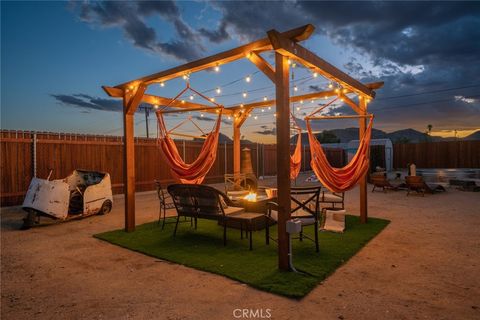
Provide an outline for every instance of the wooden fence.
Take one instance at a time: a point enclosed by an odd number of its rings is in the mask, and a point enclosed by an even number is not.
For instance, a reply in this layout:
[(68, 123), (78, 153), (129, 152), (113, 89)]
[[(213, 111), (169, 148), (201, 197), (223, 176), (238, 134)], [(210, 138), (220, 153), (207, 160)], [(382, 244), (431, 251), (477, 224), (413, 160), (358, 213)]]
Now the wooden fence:
[[(123, 193), (123, 146), (122, 137), (72, 134), (18, 131), (0, 131), (0, 172), (1, 176), (0, 189), (1, 206), (20, 204), (35, 172), (37, 177), (44, 178), (48, 176), (50, 169), (54, 169), (50, 179), (64, 178), (76, 168), (108, 172), (111, 176), (113, 193)], [(167, 167), (157, 146), (155, 139), (135, 138), (136, 168), (136, 191), (154, 190), (154, 180), (158, 179), (165, 183), (173, 182)], [(247, 147), (251, 149), (253, 170), (258, 175), (276, 175), (276, 145), (242, 144), (242, 148)], [(232, 144), (222, 144), (218, 146), (216, 162), (206, 178), (206, 182), (222, 182), (224, 173), (233, 173), (233, 149)], [(202, 143), (190, 141), (177, 141), (177, 146), (184, 159), (188, 162), (193, 161), (200, 151)], [(332, 149), (327, 151), (327, 156), (333, 165), (340, 166), (345, 164), (345, 155), (343, 149)], [(302, 171), (310, 170), (310, 151), (308, 147), (303, 148)]]
[(418, 168), (480, 168), (480, 141), (449, 141), (447, 142), (427, 142), (412, 144), (394, 144), (393, 153), (393, 168), (406, 168), (408, 163), (415, 163)]

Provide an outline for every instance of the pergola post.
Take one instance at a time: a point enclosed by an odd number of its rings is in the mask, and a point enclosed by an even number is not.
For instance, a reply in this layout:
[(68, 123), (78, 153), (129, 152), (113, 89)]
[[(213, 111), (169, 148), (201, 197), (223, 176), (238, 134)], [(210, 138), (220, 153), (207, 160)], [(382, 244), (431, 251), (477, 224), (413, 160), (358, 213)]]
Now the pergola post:
[(240, 130), (241, 124), (240, 126), (239, 122), (240, 121), (235, 118), (233, 122), (233, 169), (234, 177), (236, 177), (240, 174), (241, 164), (241, 143), (240, 134), (241, 136)]
[(290, 115), (289, 92), (289, 71), (288, 58), (277, 52), (275, 54), (275, 75), (276, 97), (276, 123), (277, 133), (276, 137), (277, 147), (277, 177), (278, 199), (278, 257), (279, 269), (284, 270), (289, 270), (289, 247), (288, 236), (286, 230), (286, 221), (290, 219), (291, 202), (290, 197)]
[[(367, 178), (369, 169), (366, 174), (361, 178), (359, 183), (360, 193), (360, 223), (366, 223), (368, 219), (368, 208), (367, 193)], [(359, 141), (361, 141), (365, 134), (367, 117), (363, 117), (359, 119)], [(360, 111), (362, 115), (367, 115), (367, 107), (366, 98), (362, 98), (359, 102)]]
[(124, 181), (125, 209), (125, 232), (131, 232), (135, 230), (135, 155), (134, 132), (134, 115), (137, 108), (143, 97), (146, 87), (143, 85), (139, 85), (135, 92), (129, 91), (126, 90), (123, 96), (123, 103), (124, 141)]

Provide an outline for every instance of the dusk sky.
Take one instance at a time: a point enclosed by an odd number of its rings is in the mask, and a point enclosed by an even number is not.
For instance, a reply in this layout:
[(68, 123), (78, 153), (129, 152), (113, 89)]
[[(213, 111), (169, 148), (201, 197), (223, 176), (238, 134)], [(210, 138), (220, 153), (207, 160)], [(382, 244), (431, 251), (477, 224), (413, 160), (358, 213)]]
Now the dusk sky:
[[(266, 36), (266, 31), (274, 28), (282, 32), (311, 22), (316, 28), (314, 35), (302, 45), (362, 82), (385, 81), (385, 86), (377, 91), (377, 97), (368, 107), (376, 115), (375, 128), (389, 132), (409, 127), (423, 132), (431, 123), (434, 134), (446, 136), (457, 130), (460, 137), (480, 128), (480, 2), (339, 2), (206, 2), (202, 1), (164, 2), (41, 2), (1, 1), (1, 129), (15, 129), (117, 135), (122, 135), (121, 100), (108, 98), (101, 85), (112, 86), (247, 43)], [(191, 86), (226, 106), (274, 98), (274, 86), (248, 59), (221, 66), (220, 72), (204, 71), (191, 75)], [(244, 137), (252, 141), (275, 142), (274, 109), (257, 110), (241, 129)], [(293, 69), (292, 95), (327, 89), (328, 82), (320, 77), (314, 78), (310, 71), (299, 66)], [(166, 82), (164, 88), (153, 84), (147, 92), (169, 97), (175, 96), (185, 85), (183, 78)], [(325, 101), (319, 100), (292, 106), (298, 119)], [(139, 112), (136, 116), (136, 136), (145, 136), (145, 115)], [(205, 129), (211, 128), (214, 119), (209, 115), (192, 114)], [(348, 121), (317, 124), (317, 130), (352, 126)], [(335, 104), (327, 113), (352, 113), (349, 107)], [(173, 126), (189, 115), (184, 114), (166, 117), (169, 126)], [(231, 137), (232, 130), (226, 117), (221, 132)], [(150, 115), (149, 125), (151, 132), (155, 131), (156, 119)], [(186, 126), (183, 131), (194, 133), (193, 126)], [(272, 54), (265, 54), (265, 58), (272, 62)], [(250, 75), (252, 80), (249, 84), (243, 79)], [(195, 101), (202, 102), (197, 95)]]

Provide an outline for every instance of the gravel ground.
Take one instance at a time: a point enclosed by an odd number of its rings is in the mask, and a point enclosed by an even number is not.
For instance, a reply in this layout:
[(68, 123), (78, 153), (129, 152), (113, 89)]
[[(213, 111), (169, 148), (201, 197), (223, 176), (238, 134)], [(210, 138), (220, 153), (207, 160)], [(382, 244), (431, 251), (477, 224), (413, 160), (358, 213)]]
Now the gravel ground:
[[(123, 197), (116, 196), (113, 211), (105, 216), (96, 216), (82, 220), (19, 231), (23, 212), (18, 208), (3, 208), (1, 214), (1, 319), (234, 319), (238, 318), (307, 319), (480, 319), (480, 194), (449, 189), (445, 194), (406, 197), (406, 192), (369, 193), (369, 216), (391, 219), (391, 224), (355, 256), (303, 299), (298, 301), (262, 292), (224, 277), (187, 268), (123, 249), (93, 238), (93, 234), (123, 227)], [(137, 225), (157, 218), (158, 202), (153, 192), (137, 194)], [(346, 209), (352, 213), (358, 212), (358, 190), (354, 189), (346, 194)], [(249, 313), (242, 316), (242, 309), (248, 309)]]

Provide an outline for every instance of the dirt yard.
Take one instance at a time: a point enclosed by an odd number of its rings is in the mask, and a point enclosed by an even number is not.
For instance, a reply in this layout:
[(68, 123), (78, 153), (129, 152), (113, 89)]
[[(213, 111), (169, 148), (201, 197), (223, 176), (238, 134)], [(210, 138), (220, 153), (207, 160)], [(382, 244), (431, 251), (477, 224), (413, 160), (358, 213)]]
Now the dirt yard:
[[(405, 191), (369, 194), (369, 212), (371, 216), (386, 218), (392, 221), (388, 227), (347, 263), (300, 301), (292, 300), (260, 291), (226, 278), (169, 263), (121, 248), (93, 238), (93, 234), (123, 227), (123, 197), (115, 197), (114, 209), (110, 214), (67, 223), (35, 228), (28, 231), (19, 231), (23, 214), (19, 208), (2, 209), (1, 217), (1, 319), (229, 319), (242, 318), (242, 312), (235, 309), (251, 309), (250, 316), (277, 319), (480, 319), (480, 194), (450, 190), (443, 194), (407, 197)], [(158, 202), (154, 193), (137, 194), (137, 224), (157, 219)], [(346, 207), (350, 213), (358, 212), (358, 189), (346, 194)]]

